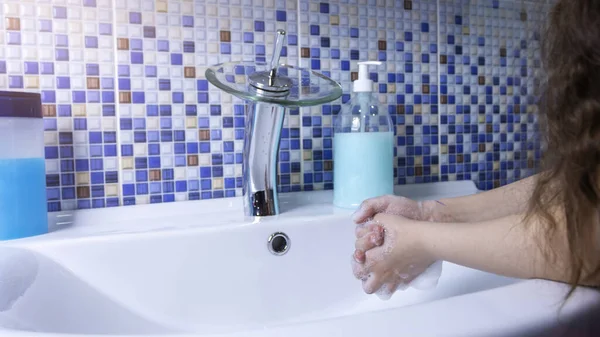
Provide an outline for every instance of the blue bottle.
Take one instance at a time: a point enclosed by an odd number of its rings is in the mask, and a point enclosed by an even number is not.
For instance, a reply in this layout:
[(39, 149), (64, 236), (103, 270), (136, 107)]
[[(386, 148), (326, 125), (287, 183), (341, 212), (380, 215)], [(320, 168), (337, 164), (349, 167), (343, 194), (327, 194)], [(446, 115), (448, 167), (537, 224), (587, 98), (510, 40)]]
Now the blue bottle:
[(359, 77), (353, 84), (354, 97), (343, 107), (334, 124), (334, 205), (343, 208), (356, 209), (364, 200), (393, 193), (394, 184), (393, 169), (394, 135), (391, 120), (386, 109), (380, 106), (377, 97), (372, 94), (373, 82), (368, 78), (367, 65), (380, 65), (382, 62), (359, 62)]
[(29, 93), (0, 92), (0, 236), (0, 240), (16, 239), (46, 233), (48, 229), (48, 221), (46, 191), (46, 181), (44, 151), (44, 129), (42, 115), (40, 94)]

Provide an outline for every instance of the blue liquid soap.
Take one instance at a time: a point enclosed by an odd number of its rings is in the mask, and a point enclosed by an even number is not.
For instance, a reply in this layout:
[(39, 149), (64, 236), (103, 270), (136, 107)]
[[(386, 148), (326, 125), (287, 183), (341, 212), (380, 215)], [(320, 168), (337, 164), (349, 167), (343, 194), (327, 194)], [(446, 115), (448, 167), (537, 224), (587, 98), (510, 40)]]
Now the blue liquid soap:
[(356, 132), (354, 133), (339, 133), (334, 136), (334, 204), (339, 207), (356, 209), (364, 200), (393, 193), (394, 186), (393, 169), (393, 132)]
[(0, 240), (15, 239), (47, 233), (48, 227), (45, 170), (45, 162), (43, 158), (19, 158), (17, 159), (0, 159)]

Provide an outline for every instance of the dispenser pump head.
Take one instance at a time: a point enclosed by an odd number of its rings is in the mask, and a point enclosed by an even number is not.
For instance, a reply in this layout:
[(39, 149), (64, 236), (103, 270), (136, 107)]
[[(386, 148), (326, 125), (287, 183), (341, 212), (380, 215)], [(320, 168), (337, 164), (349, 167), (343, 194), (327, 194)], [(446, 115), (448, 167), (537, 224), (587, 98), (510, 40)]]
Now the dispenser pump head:
[(353, 82), (353, 92), (372, 92), (372, 88), (373, 82), (369, 77), (368, 68), (369, 65), (375, 65), (380, 66), (382, 63), (378, 61), (367, 61), (365, 62), (358, 62), (359, 69), (358, 74), (358, 79)]

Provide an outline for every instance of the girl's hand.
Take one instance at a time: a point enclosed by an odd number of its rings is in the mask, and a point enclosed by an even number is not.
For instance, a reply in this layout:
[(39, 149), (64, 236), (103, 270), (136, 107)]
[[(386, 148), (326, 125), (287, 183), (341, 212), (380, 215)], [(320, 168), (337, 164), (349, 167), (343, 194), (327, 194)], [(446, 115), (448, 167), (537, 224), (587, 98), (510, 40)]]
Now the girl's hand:
[(442, 221), (447, 222), (448, 216), (444, 214), (443, 204), (438, 201), (416, 201), (402, 197), (390, 195), (369, 199), (363, 202), (360, 207), (355, 213), (352, 220), (359, 225), (363, 223), (377, 214), (382, 213), (402, 216), (410, 219), (422, 221)]
[[(419, 229), (423, 224), (405, 217), (386, 214), (376, 214), (374, 221), (362, 226), (362, 230), (357, 230), (356, 247), (358, 254), (362, 254), (362, 261), (355, 256), (356, 261), (352, 264), (355, 277), (363, 281), (363, 289), (368, 294), (380, 291), (386, 294), (391, 294), (399, 288), (404, 289), (418, 276), (437, 260), (427, 251)], [(358, 233), (365, 230), (365, 235), (358, 237)]]

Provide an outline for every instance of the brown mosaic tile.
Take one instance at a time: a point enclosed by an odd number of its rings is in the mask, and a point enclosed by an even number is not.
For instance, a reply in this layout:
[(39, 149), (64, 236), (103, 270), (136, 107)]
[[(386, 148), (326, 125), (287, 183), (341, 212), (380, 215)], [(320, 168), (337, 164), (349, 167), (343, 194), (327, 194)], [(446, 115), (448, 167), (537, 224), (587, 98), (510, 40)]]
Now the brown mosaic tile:
[(423, 174), (423, 168), (422, 166), (419, 166), (415, 167), (415, 175), (418, 176), (422, 176)]
[(187, 160), (187, 165), (190, 166), (198, 166), (199, 161), (198, 159), (198, 155), (188, 155)]
[(301, 50), (301, 57), (304, 58), (310, 58), (310, 49), (305, 47), (302, 47)]
[(16, 18), (8, 17), (6, 19), (6, 29), (9, 30), (20, 31), (21, 27), (20, 24), (20, 18)]
[(87, 80), (87, 89), (100, 89), (100, 81), (98, 77), (88, 77)]
[(118, 38), (117, 41), (117, 49), (120, 50), (129, 50), (129, 39), (127, 38)]
[(131, 92), (119, 92), (119, 102), (125, 104), (131, 103)]
[(187, 78), (196, 78), (196, 68), (194, 67), (184, 67), (184, 77)]
[(230, 31), (226, 31), (222, 30), (221, 32), (220, 30), (220, 41), (223, 42), (231, 42), (231, 33)]
[(55, 105), (46, 104), (42, 105), (42, 112), (44, 117), (56, 117), (56, 105)]
[(199, 130), (199, 140), (204, 141), (210, 140), (210, 130)]
[(152, 181), (160, 181), (161, 179), (161, 170), (159, 169), (154, 169), (149, 171), (149, 180)]
[(78, 186), (76, 190), (77, 192), (77, 198), (90, 198), (90, 187), (88, 186)]

